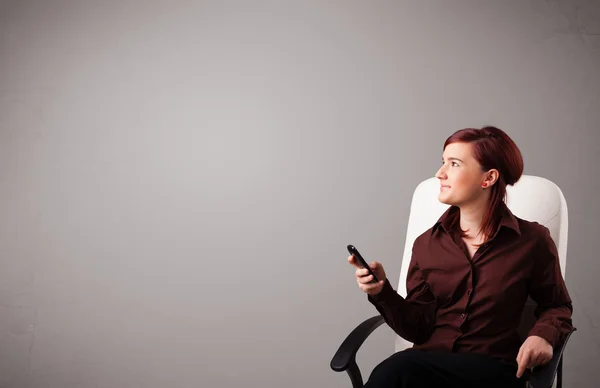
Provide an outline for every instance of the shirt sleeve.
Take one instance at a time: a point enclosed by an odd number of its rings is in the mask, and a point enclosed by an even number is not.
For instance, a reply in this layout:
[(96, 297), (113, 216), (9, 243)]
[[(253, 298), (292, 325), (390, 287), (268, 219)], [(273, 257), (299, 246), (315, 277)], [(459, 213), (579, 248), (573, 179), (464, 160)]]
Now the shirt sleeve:
[(407, 295), (405, 299), (393, 289), (387, 278), (382, 291), (378, 294), (368, 296), (369, 301), (373, 304), (383, 317), (386, 323), (400, 336), (406, 340), (415, 344), (421, 344), (428, 340), (434, 328), (437, 305), (436, 300), (424, 278), (418, 266), (414, 249), (407, 275)]
[(544, 232), (537, 245), (535, 256), (535, 261), (530, 288), (530, 294), (533, 300), (537, 302), (536, 313), (537, 321), (528, 334), (544, 338), (554, 347), (563, 343), (567, 334), (575, 330), (572, 324), (572, 302), (568, 293), (561, 271), (557, 249), (548, 229), (544, 226)]

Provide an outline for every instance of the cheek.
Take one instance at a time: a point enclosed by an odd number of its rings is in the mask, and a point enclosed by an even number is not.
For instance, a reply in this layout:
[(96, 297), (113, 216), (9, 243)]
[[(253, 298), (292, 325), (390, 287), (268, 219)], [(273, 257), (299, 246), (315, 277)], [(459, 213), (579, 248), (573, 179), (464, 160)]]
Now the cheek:
[(461, 173), (457, 173), (453, 179), (453, 185), (452, 185), (456, 192), (466, 195), (469, 195), (474, 192), (476, 187), (474, 183), (472, 178), (467, 174)]
[(462, 189), (471, 185), (469, 183), (468, 175), (463, 172), (456, 170), (452, 175), (452, 186), (455, 187)]

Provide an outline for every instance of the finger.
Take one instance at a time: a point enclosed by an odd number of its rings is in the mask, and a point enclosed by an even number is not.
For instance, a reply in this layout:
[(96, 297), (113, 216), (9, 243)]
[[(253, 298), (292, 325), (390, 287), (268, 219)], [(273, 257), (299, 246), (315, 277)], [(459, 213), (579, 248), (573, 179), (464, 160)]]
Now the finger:
[(516, 376), (519, 378), (521, 377), (527, 368), (530, 361), (530, 353), (527, 351), (525, 351), (521, 358), (521, 360), (518, 364), (518, 368)]
[(526, 365), (526, 369), (532, 368), (538, 365), (537, 358), (532, 354), (529, 359), (528, 363)]
[(541, 354), (537, 357), (536, 361), (535, 366), (540, 366), (545, 364), (549, 362), (552, 358), (550, 357), (546, 354)]
[(521, 364), (520, 363), (522, 356), (523, 351), (523, 347), (521, 346), (518, 353), (517, 358), (516, 357), (517, 364)]
[(535, 359), (535, 366), (543, 365), (544, 364), (548, 362), (551, 358), (548, 358), (548, 354), (544, 352), (541, 351), (537, 353)]
[(371, 282), (373, 280), (373, 276), (371, 275), (367, 276), (361, 277), (358, 279), (359, 283), (363, 284), (367, 284)]
[(541, 364), (543, 360), (543, 355), (539, 354), (535, 354), (533, 355), (532, 356), (529, 365), (530, 368), (537, 366)]
[(366, 269), (362, 268), (358, 268), (355, 272), (356, 276), (359, 277), (363, 277), (369, 275), (369, 271)]
[(360, 284), (359, 286), (362, 291), (367, 292), (371, 291), (375, 289), (380, 288), (383, 283), (384, 282), (377, 282), (379, 283)]
[(541, 355), (536, 359), (535, 363), (536, 364), (531, 367), (535, 367), (540, 366), (546, 363), (547, 361), (545, 357)]

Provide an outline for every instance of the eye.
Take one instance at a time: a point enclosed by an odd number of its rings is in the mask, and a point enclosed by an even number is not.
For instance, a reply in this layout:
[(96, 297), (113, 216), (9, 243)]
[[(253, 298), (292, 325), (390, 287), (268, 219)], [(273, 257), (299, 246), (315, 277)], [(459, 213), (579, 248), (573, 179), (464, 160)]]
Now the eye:
[(459, 166), (458, 163), (457, 163), (453, 161), (452, 164), (452, 166)]

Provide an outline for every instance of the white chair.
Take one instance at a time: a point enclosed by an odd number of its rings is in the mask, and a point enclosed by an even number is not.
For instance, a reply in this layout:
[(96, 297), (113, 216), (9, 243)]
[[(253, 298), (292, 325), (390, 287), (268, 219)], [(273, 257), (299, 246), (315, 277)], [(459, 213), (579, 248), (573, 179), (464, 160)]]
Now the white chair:
[[(568, 230), (568, 217), (567, 206), (563, 193), (557, 185), (545, 178), (527, 175), (523, 175), (515, 185), (507, 187), (507, 205), (514, 215), (525, 220), (538, 222), (549, 229), (552, 237), (557, 246), (562, 274), (565, 277)], [(438, 201), (439, 183), (438, 178), (430, 178), (420, 183), (413, 192), (403, 258), (397, 291), (401, 296), (406, 297), (406, 276), (411, 257), (412, 247), (416, 238), (431, 227), (449, 206)], [(353, 388), (359, 388), (363, 386), (361, 374), (355, 359), (356, 353), (371, 332), (385, 322), (379, 314), (363, 322), (348, 335), (332, 359), (330, 365), (333, 370), (338, 372), (345, 371), (349, 374)], [(562, 388), (562, 356), (567, 340), (562, 347), (554, 350), (554, 356), (551, 362), (541, 367), (534, 368), (530, 381), (531, 388), (550, 388), (555, 382), (558, 388)], [(534, 310), (536, 305), (534, 301), (529, 299), (523, 312), (519, 331), (523, 340), (535, 321)], [(395, 351), (401, 351), (413, 345), (396, 334), (395, 341)]]

